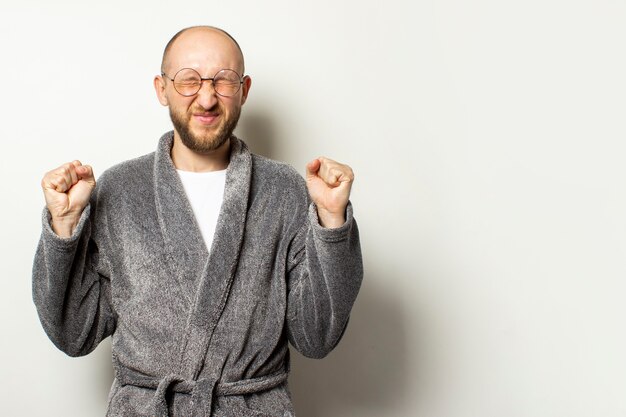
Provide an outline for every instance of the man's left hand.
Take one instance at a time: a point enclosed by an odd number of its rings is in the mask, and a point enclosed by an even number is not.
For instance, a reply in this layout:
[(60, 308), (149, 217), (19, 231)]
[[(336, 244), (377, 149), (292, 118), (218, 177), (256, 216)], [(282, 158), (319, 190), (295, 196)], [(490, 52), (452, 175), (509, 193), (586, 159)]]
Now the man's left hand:
[(308, 163), (306, 167), (306, 181), (308, 190), (311, 197), (317, 208), (319, 220), (321, 225), (326, 228), (336, 228), (342, 226), (345, 222), (345, 211), (349, 200), (350, 192), (354, 178), (353, 170), (348, 166), (324, 157), (319, 157)]

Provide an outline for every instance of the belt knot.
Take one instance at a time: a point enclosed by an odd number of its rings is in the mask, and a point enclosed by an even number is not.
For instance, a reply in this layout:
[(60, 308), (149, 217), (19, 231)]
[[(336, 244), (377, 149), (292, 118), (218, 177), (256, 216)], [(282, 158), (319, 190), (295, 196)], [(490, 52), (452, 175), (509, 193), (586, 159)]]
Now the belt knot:
[(166, 396), (168, 391), (172, 390), (176, 392), (191, 394), (192, 398), (192, 408), (194, 411), (194, 417), (210, 417), (216, 383), (216, 379), (205, 378), (194, 380), (187, 380), (175, 374), (169, 374), (159, 381), (154, 397), (154, 413), (155, 417), (168, 417), (169, 409)]

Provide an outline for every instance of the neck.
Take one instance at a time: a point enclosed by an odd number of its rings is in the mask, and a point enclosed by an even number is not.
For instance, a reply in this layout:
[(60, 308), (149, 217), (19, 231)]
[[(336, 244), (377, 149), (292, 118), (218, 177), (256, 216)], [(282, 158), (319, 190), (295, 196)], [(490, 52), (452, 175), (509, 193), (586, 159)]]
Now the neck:
[(174, 166), (179, 170), (193, 172), (206, 172), (223, 170), (228, 167), (230, 154), (230, 139), (214, 151), (203, 153), (196, 152), (186, 147), (175, 132), (173, 147), (172, 145), (171, 155)]

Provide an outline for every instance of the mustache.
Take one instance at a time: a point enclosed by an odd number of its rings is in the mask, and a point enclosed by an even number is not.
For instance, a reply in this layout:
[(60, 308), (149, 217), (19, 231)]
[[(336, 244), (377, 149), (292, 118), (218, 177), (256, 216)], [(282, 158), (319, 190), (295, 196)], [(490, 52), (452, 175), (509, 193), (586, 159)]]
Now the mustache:
[(203, 106), (199, 105), (190, 108), (189, 113), (195, 115), (217, 115), (223, 113), (222, 105), (218, 102), (211, 107), (209, 108), (204, 108)]

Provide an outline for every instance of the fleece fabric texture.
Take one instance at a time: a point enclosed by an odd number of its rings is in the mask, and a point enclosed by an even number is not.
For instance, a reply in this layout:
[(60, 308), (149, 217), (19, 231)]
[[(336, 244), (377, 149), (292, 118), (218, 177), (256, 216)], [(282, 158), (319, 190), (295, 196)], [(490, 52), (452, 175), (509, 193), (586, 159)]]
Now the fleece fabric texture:
[(103, 173), (72, 237), (63, 240), (51, 230), (49, 211), (43, 210), (43, 229), (33, 267), (33, 297), (43, 328), (57, 347), (72, 357), (88, 354), (106, 337), (111, 336), (115, 379), (110, 393), (107, 416), (295, 416), (286, 380), (289, 367), (288, 342), (307, 357), (320, 358), (328, 354), (341, 339), (361, 283), (363, 272), (358, 230), (349, 204), (344, 225), (336, 229), (322, 229), (302, 177), (288, 165), (251, 154), (243, 141), (233, 137), (223, 202), (212, 246), (208, 252), (170, 156), (174, 132), (168, 132), (161, 138), (156, 152), (120, 164)]

